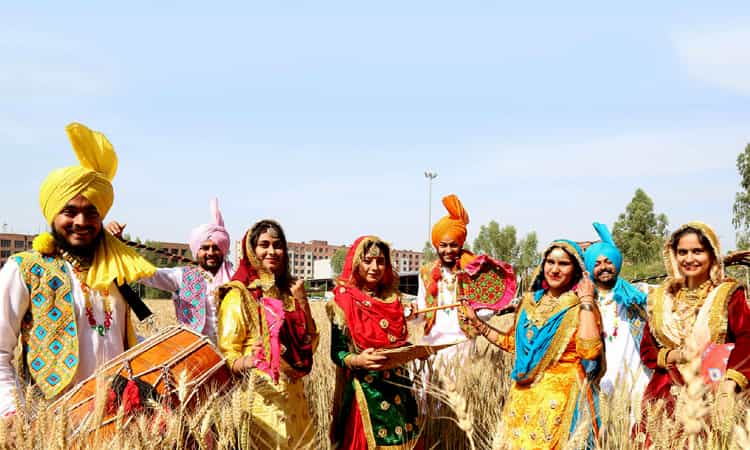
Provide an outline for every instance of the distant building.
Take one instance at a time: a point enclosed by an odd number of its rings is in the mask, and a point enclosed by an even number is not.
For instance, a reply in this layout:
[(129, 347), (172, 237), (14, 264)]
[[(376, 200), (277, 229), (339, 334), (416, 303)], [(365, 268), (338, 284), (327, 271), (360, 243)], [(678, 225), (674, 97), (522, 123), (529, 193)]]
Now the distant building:
[(0, 267), (4, 266), (9, 257), (13, 254), (33, 249), (32, 248), (32, 242), (35, 235), (20, 234), (12, 233), (0, 233)]
[[(0, 267), (4, 266), (9, 257), (13, 254), (25, 251), (32, 250), (32, 245), (33, 239), (37, 235), (8, 233), (0, 233)], [(151, 242), (152, 245), (172, 254), (191, 258), (191, 253), (188, 244), (168, 242)], [(166, 265), (170, 259), (167, 256), (157, 255), (159, 257), (157, 265)]]
[(334, 277), (334, 274), (331, 265), (331, 259), (320, 259), (315, 261), (314, 260), (312, 278), (319, 279), (330, 279)]
[[(183, 243), (165, 242), (161, 242), (151, 241), (151, 245), (171, 254), (189, 258), (194, 258), (192, 255), (188, 244)], [(155, 254), (159, 259), (157, 265), (166, 265), (171, 260), (181, 265), (181, 261), (159, 254)]]
[[(334, 275), (330, 271), (330, 276), (323, 276), (328, 274), (326, 266), (330, 269), (330, 261), (337, 249), (348, 249), (347, 245), (333, 245), (324, 240), (314, 240), (307, 242), (288, 242), (289, 263), (292, 276), (303, 279), (319, 279), (330, 278)], [(411, 272), (418, 271), (423, 259), (423, 253), (409, 250), (392, 250), (393, 266), (397, 272)], [(242, 241), (235, 241), (236, 255), (241, 255)]]

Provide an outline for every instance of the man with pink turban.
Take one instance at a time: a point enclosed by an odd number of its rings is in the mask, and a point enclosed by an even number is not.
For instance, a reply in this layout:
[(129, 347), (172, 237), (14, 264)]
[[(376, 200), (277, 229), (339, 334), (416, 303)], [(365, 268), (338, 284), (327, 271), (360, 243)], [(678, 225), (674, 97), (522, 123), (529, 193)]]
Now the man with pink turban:
[[(164, 291), (172, 292), (177, 320), (182, 324), (210, 338), (215, 344), (217, 340), (217, 317), (214, 296), (216, 288), (230, 281), (233, 273), (232, 267), (226, 258), (229, 252), (230, 238), (223, 221), (217, 199), (213, 199), (210, 204), (213, 222), (200, 225), (190, 232), (189, 245), (193, 256), (198, 262), (198, 266), (189, 266), (165, 268), (159, 268), (153, 276), (139, 281), (145, 285)], [(109, 222), (106, 229), (116, 236), (120, 237), (125, 226), (116, 222)]]

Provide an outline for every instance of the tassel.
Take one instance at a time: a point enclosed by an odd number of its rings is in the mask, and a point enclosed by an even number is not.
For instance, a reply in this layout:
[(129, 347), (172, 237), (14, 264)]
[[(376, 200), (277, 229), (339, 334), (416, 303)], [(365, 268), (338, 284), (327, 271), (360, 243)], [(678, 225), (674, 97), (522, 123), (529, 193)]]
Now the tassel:
[(142, 407), (138, 386), (135, 381), (132, 379), (127, 382), (127, 384), (122, 394), (124, 411), (127, 415), (128, 414), (135, 411), (139, 411)]

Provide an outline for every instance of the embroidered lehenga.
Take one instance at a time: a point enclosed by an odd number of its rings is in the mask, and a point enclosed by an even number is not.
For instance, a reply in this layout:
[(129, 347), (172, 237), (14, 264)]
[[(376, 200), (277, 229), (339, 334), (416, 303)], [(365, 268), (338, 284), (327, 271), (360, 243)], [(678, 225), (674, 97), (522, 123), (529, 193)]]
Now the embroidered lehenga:
[[(593, 446), (597, 437), (599, 424), (595, 393), (592, 389), (603, 372), (603, 345), (600, 336), (590, 339), (579, 338), (577, 332), (579, 324), (580, 300), (573, 291), (569, 291), (556, 298), (549, 296), (544, 287), (543, 263), (536, 270), (531, 292), (526, 293), (522, 299), (516, 314), (515, 325), (510, 333), (501, 335), (495, 343), (503, 350), (514, 353), (513, 382), (503, 413), (503, 424), (510, 449), (562, 449), (578, 425), (584, 421), (590, 429), (588, 445)], [(545, 251), (546, 255), (553, 247), (561, 247), (572, 256), (573, 262), (583, 269), (583, 263), (578, 248), (568, 241), (556, 241)]]
[(248, 231), (243, 240), (243, 255), (238, 269), (231, 282), (220, 289), (220, 299), (218, 325), (218, 345), (231, 368), (240, 357), (249, 356), (254, 360), (253, 374), (255, 378), (251, 415), (251, 442), (241, 443), (256, 448), (306, 449), (313, 448), (315, 431), (304, 389), (302, 377), (311, 371), (312, 359), (318, 340), (317, 329), (308, 327), (304, 307), (286, 290), (281, 290), (275, 283), (274, 276), (258, 260), (250, 243)]
[[(677, 367), (667, 363), (668, 354), (672, 350), (685, 348), (688, 340), (692, 339), (700, 350), (710, 344), (735, 344), (728, 357), (726, 368), (719, 368), (724, 378), (735, 382), (740, 392), (747, 387), (750, 374), (750, 312), (746, 300), (745, 287), (737, 281), (725, 277), (718, 239), (711, 228), (701, 222), (690, 222), (677, 230), (666, 244), (664, 251), (665, 263), (669, 278), (649, 295), (647, 301), (648, 323), (645, 328), (641, 346), (641, 357), (645, 365), (654, 371), (643, 397), (644, 419), (640, 429), (645, 430), (645, 417), (654, 401), (663, 398), (668, 415), (673, 414), (679, 388), (683, 383), (683, 379)], [(709, 279), (695, 290), (686, 289), (684, 277), (680, 273), (672, 243), (677, 235), (688, 227), (705, 237), (710, 244), (709, 252), (714, 256)]]
[(412, 384), (408, 371), (404, 366), (379, 370), (352, 369), (346, 364), (346, 359), (367, 349), (396, 348), (407, 344), (408, 333), (398, 288), (398, 279), (388, 264), (383, 278), (375, 294), (366, 293), (355, 280), (355, 273), (366, 248), (382, 241), (373, 236), (360, 237), (349, 250), (339, 284), (334, 290), (335, 298), (326, 305), (332, 325), (331, 344), (331, 358), (337, 366), (336, 391), (334, 395), (331, 437), (333, 448), (350, 450), (359, 449), (412, 449), (419, 445), (420, 426), (416, 401), (411, 389)]

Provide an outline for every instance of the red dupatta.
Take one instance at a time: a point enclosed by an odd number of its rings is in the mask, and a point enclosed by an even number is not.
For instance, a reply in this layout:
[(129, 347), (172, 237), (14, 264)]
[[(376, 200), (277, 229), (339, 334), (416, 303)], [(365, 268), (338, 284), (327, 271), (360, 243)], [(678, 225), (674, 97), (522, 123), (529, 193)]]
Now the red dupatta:
[(348, 251), (342, 273), (338, 280), (338, 286), (334, 291), (334, 301), (344, 314), (348, 330), (355, 345), (360, 351), (369, 348), (393, 348), (402, 346), (407, 344), (408, 332), (398, 289), (398, 279), (388, 257), (384, 276), (380, 282), (375, 296), (368, 295), (359, 287), (361, 283), (357, 275), (358, 267), (364, 256), (365, 248), (382, 243), (390, 253), (390, 246), (376, 236), (364, 236), (357, 239)]

